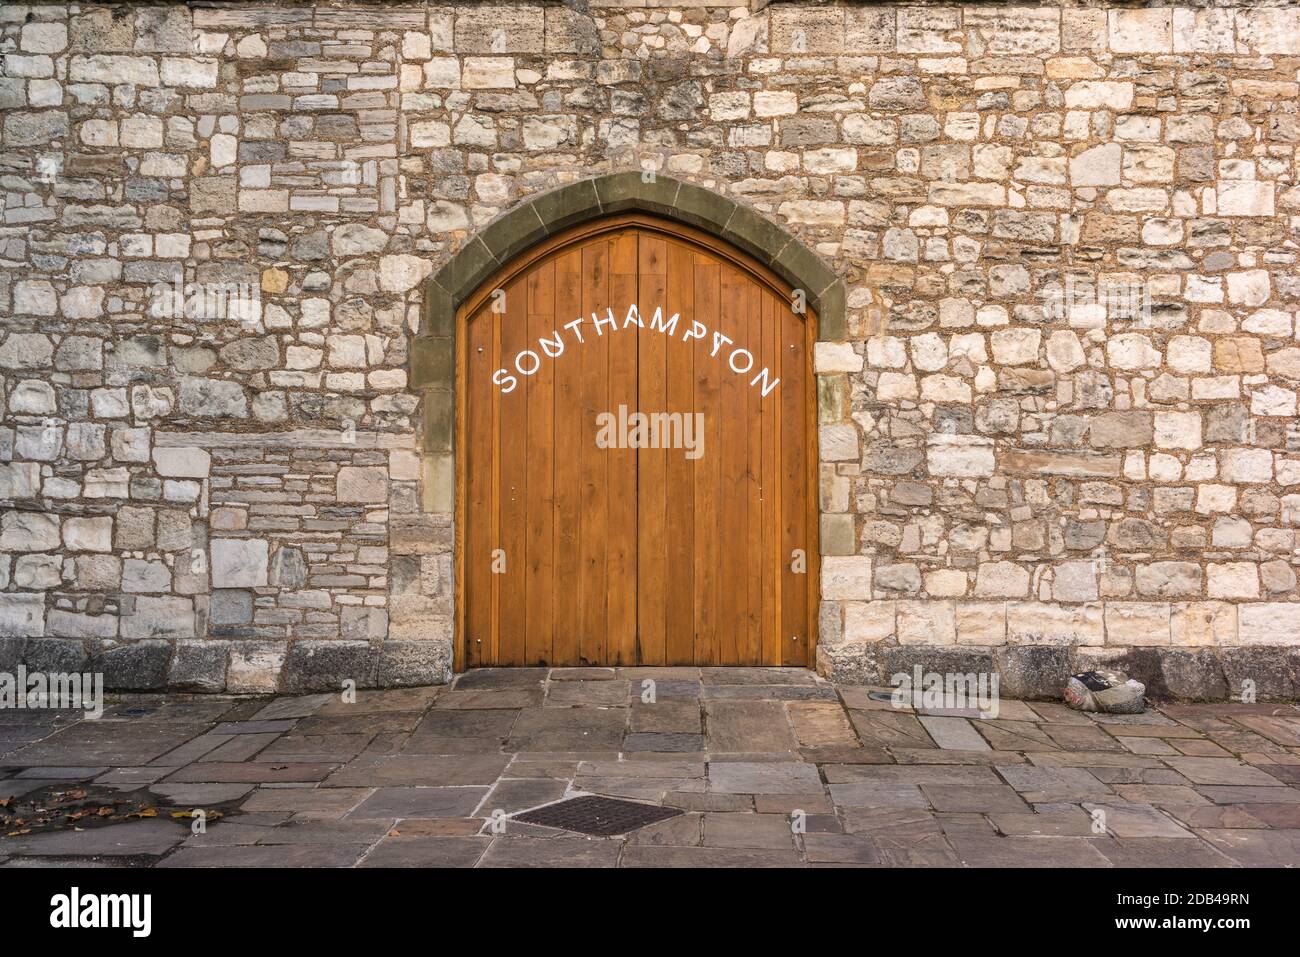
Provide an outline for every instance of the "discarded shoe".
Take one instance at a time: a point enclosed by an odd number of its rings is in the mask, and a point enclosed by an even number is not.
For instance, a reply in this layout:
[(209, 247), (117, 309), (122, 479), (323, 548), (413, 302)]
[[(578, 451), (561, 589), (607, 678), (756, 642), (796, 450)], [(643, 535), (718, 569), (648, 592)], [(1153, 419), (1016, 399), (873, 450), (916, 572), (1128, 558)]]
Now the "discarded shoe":
[(1113, 671), (1088, 671), (1069, 677), (1063, 696), (1067, 705), (1076, 710), (1116, 714), (1137, 714), (1145, 711), (1145, 684)]

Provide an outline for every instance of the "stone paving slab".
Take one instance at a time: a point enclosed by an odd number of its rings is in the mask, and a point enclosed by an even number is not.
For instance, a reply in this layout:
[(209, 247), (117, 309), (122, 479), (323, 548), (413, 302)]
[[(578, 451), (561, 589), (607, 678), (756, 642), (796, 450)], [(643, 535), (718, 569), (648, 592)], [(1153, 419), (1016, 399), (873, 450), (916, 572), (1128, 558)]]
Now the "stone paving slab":
[[(896, 708), (858, 686), (836, 686), (800, 669), (623, 668), (482, 670), (460, 675), (450, 687), (276, 697), (130, 696), (110, 700), (104, 720), (27, 711), (0, 713), (0, 798), (29, 800), (52, 788), (149, 789), (162, 804), (222, 808), (203, 835), (164, 817), (0, 837), (0, 867), (123, 863), (177, 867), (846, 866), (879, 867), (1216, 867), (1300, 865), (1300, 719), (1274, 705), (1158, 705), (1139, 716), (1085, 716), (1056, 702), (1002, 701), (995, 719), (973, 713)], [(514, 821), (513, 814), (587, 792), (680, 808), (682, 815), (619, 838), (596, 839)]]
[(349, 786), (490, 785), (500, 776), (510, 761), (506, 755), (401, 755), (363, 756), (331, 773), (325, 781), (326, 786)]
[(347, 819), (389, 819), (464, 816), (472, 814), (488, 793), (488, 787), (411, 787), (407, 788), (378, 788), (358, 806), (347, 813)]
[(367, 845), (304, 845), (295, 846), (267, 845), (183, 848), (158, 863), (159, 867), (234, 867), (253, 868), (350, 867), (356, 865), (368, 849)]
[(414, 868), (437, 867), (474, 867), (490, 846), (490, 839), (478, 837), (409, 837), (398, 836), (385, 838), (369, 851), (358, 866), (363, 868), (386, 867), (410, 867)]
[(3, 849), (5, 854), (31, 856), (100, 856), (160, 855), (176, 846), (189, 835), (188, 827), (170, 820), (158, 819), (146, 819), (81, 830), (69, 830), (35, 833), (4, 838)]
[(617, 865), (622, 848), (622, 842), (568, 837), (542, 838), (518, 837), (502, 837), (494, 840), (480, 861), (478, 866), (489, 867), (613, 867)]

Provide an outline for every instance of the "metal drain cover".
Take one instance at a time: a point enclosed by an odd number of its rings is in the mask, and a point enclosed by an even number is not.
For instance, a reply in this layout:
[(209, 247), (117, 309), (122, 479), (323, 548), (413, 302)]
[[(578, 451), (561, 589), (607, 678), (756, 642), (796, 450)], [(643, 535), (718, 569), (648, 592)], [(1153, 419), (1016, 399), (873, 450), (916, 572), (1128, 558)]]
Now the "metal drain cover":
[(683, 810), (593, 795), (587, 795), (566, 800), (513, 816), (515, 820), (555, 828), (559, 828), (602, 837), (623, 834), (682, 814)]

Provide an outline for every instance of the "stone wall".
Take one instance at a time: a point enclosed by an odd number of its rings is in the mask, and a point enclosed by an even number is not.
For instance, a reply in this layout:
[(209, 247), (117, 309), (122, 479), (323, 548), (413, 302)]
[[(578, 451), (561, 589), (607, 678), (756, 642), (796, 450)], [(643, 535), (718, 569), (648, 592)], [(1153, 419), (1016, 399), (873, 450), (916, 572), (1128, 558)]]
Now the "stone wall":
[(648, 169), (722, 193), (786, 227), (845, 280), (848, 340), (818, 345), (823, 563), (820, 666), (842, 677), (878, 677), (912, 661), (1001, 667), (1010, 691), (1050, 693), (1064, 668), (1115, 659), (1171, 693), (1221, 696), (1249, 677), (1263, 694), (1294, 695), (1300, 644), (1296, 533), (1300, 518), (1298, 218), (1300, 8), (770, 4), (591, 0), (590, 4), (8, 5), (1, 9), (0, 172), (6, 189), (0, 255), (0, 665), (103, 669), (114, 686), (246, 691), (446, 680), (453, 629), (448, 475), (422, 456), (420, 396), (407, 381), (424, 280), (492, 219), (543, 190), (611, 171)]

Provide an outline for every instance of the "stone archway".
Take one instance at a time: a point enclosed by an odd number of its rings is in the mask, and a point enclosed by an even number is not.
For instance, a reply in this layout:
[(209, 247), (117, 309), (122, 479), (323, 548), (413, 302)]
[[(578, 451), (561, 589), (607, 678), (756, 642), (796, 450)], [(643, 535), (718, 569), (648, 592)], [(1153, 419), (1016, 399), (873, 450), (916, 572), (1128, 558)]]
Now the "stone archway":
[[(458, 467), (456, 454), (458, 369), (458, 312), (490, 277), (530, 249), (580, 224), (626, 213), (645, 213), (690, 226), (756, 259), (792, 289), (802, 293), (817, 325), (812, 334), (819, 341), (841, 341), (846, 338), (845, 286), (832, 270), (788, 231), (753, 210), (709, 190), (660, 175), (624, 172), (583, 180), (530, 198), (483, 228), (467, 242), (442, 269), (425, 282), (422, 322), (411, 348), (411, 385), (422, 398), (422, 425), (419, 438), (422, 453), (423, 507), (426, 512), (453, 515), (457, 508)], [(454, 612), (457, 669), (461, 668), (461, 607)], [(457, 575), (456, 602), (461, 604), (461, 575)], [(457, 554), (461, 553), (459, 522), (456, 529)], [(814, 500), (814, 525), (820, 511)]]

